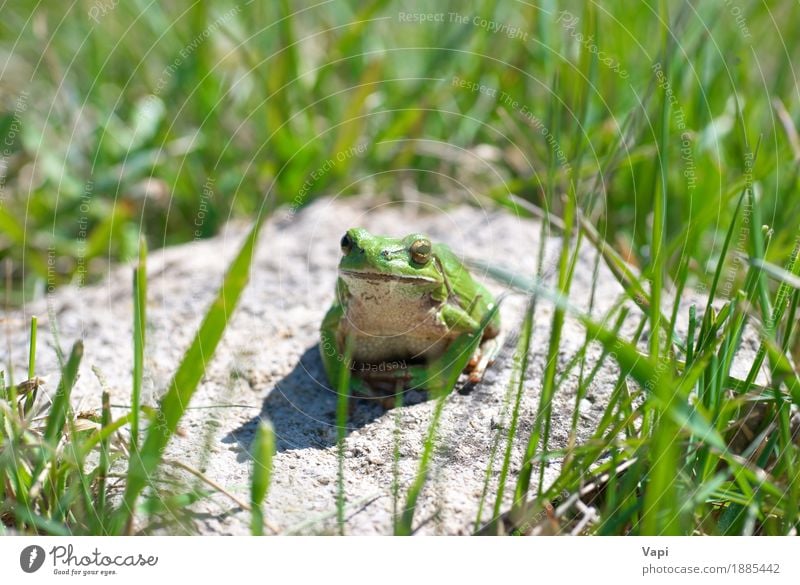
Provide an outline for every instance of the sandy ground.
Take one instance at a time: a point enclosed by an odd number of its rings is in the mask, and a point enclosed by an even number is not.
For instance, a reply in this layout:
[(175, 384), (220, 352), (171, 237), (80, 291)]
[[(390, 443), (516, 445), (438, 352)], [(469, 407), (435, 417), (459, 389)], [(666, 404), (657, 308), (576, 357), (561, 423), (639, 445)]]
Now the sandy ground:
[[(521, 274), (534, 275), (540, 223), (501, 211), (462, 206), (438, 208), (433, 201), (400, 204), (364, 197), (321, 200), (297, 213), (279, 209), (262, 232), (249, 284), (167, 455), (195, 467), (232, 493), (247, 501), (251, 462), (248, 451), (259, 417), (271, 419), (278, 437), (273, 484), (265, 506), (268, 521), (283, 533), (332, 533), (335, 529), (337, 459), (336, 455), (335, 396), (325, 381), (318, 352), (318, 327), (333, 298), (341, 235), (347, 227), (362, 226), (375, 233), (402, 235), (415, 231), (447, 243), (462, 256), (491, 262)], [(431, 474), (416, 511), (418, 534), (462, 534), (472, 532), (494, 440), (508, 422), (505, 410), (511, 359), (499, 362), (471, 393), (451, 395), (445, 406)], [(145, 402), (153, 404), (169, 382), (247, 229), (234, 223), (219, 237), (151, 253), (149, 265)], [(415, 474), (434, 404), (430, 400), (388, 411), (362, 400), (353, 406), (345, 448), (346, 533), (354, 534), (389, 534), (392, 530), (393, 450), (399, 440), (399, 484), (403, 495)], [(117, 417), (129, 402), (132, 358), (131, 334), (132, 312), (130, 267), (119, 267), (100, 285), (82, 288), (64, 287), (48, 298), (64, 350), (77, 338), (85, 338), (85, 355), (74, 394), (76, 410), (98, 407), (102, 388), (92, 367), (100, 371), (111, 389)], [(39, 315), (41, 326), (36, 368), (52, 393), (58, 381), (57, 362), (44, 299), (7, 316), (16, 371), (23, 371), (27, 358), (27, 324), (31, 314)], [(537, 310), (532, 351), (511, 470), (516, 475), (535, 410), (545, 364), (552, 306), (542, 301)], [(170, 533), (247, 534), (249, 515), (219, 493), (197, 504), (192, 524), (174, 525), (163, 530)], [(593, 431), (616, 379), (616, 364), (604, 364), (579, 409), (578, 440), (584, 439)], [(572, 373), (558, 389), (554, 402), (551, 447), (565, 446), (574, 409), (577, 373)], [(588, 307), (595, 250), (581, 249), (570, 300), (579, 307)], [(601, 315), (623, 291), (601, 262), (596, 287), (595, 314)], [(558, 365), (563, 366), (584, 341), (584, 332), (573, 320), (567, 319)], [(504, 333), (512, 332), (519, 324), (526, 299), (512, 294), (501, 307)], [(545, 273), (551, 276), (561, 243), (555, 236), (546, 242)], [(497, 471), (488, 480), (488, 509), (496, 496)], [(560, 460), (551, 461), (545, 471), (545, 481), (559, 473)], [(497, 294), (504, 289), (485, 276), (476, 275)], [(600, 346), (590, 346), (588, 367), (600, 356)], [(630, 331), (639, 315), (635, 306), (625, 328)]]

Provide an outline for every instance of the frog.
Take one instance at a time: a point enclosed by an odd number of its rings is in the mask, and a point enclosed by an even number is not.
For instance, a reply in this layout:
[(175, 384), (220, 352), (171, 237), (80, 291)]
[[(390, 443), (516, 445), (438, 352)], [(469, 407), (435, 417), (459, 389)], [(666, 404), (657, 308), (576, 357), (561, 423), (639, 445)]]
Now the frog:
[[(331, 387), (337, 389), (343, 367), (351, 368), (349, 391), (359, 397), (389, 397), (410, 389), (428, 390), (432, 374), (429, 367), (435, 359), (447, 365), (454, 361), (446, 353), (455, 349), (454, 341), (462, 335), (481, 332), (481, 338), (465, 369), (470, 384), (479, 383), (497, 355), (500, 317), (495, 298), (486, 286), (476, 280), (461, 260), (446, 244), (433, 242), (423, 233), (412, 233), (402, 237), (374, 235), (362, 227), (347, 229), (340, 241), (341, 255), (335, 289), (335, 297), (320, 326), (320, 351), (325, 372)], [(349, 363), (345, 363), (345, 344), (349, 344)]]

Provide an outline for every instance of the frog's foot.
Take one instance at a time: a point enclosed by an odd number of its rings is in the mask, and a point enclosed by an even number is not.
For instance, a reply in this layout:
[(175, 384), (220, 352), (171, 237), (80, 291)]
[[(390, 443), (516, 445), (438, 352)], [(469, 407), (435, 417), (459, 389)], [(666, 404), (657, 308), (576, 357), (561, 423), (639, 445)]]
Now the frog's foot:
[(494, 362), (500, 346), (497, 337), (483, 341), (477, 348), (471, 357), (466, 368), (469, 375), (469, 384), (476, 384), (481, 381), (487, 368)]
[(367, 382), (356, 375), (351, 375), (349, 389), (351, 398), (367, 398), (365, 399), (373, 398), (377, 396), (376, 390)]
[(397, 397), (404, 392), (411, 389), (420, 390), (426, 390), (428, 383), (428, 374), (426, 366), (416, 364), (392, 369), (382, 369), (379, 365), (375, 367), (369, 366), (354, 370), (351, 386), (355, 396), (366, 399), (378, 399), (386, 409), (395, 408), (397, 401)]
[(355, 400), (373, 401), (378, 401), (384, 409), (388, 410), (397, 406), (398, 396), (404, 392), (404, 381), (400, 379), (394, 380), (394, 386), (387, 380), (368, 382), (360, 378), (354, 376), (351, 380), (351, 399), (350, 406), (351, 414), (356, 404)]

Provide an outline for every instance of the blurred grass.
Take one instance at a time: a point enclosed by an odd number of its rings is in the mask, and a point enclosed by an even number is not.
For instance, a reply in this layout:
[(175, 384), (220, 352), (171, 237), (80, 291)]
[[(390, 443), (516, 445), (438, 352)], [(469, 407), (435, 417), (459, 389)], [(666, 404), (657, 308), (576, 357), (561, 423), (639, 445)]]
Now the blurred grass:
[[(768, 11), (756, 2), (736, 4), (741, 26), (730, 7), (716, 3), (675, 4), (682, 15), (666, 40), (657, 4), (609, 2), (594, 10), (576, 2), (542, 2), (539, 6), (485, 2), (436, 4), (445, 22), (403, 22), (405, 13), (432, 12), (421, 3), (379, 0), (364, 4), (339, 0), (299, 10), (288, 3), (120, 3), (103, 14), (101, 2), (6, 6), (0, 24), (0, 58), (4, 62), (0, 86), (0, 136), (5, 137), (3, 204), (0, 208), (0, 256), (14, 259), (15, 301), (36, 296), (51, 285), (95, 279), (110, 259), (135, 259), (141, 232), (151, 248), (213, 235), (230, 216), (252, 214), (267, 199), (298, 207), (327, 192), (381, 190), (400, 198), (406, 186), (459, 199), (506, 198), (509, 191), (559, 213), (562, 203), (544, 193), (565, 190), (574, 178), (582, 207), (605, 238), (641, 266), (663, 245), (665, 266), (674, 277), (683, 258), (692, 277), (705, 284), (731, 215), (746, 146), (760, 136), (765, 146), (751, 174), (759, 186), (760, 217), (774, 229), (766, 259), (781, 259), (791, 248), (793, 223), (798, 213), (796, 148), (783, 125), (800, 117), (791, 66), (799, 51), (788, 28), (797, 9), (791, 2), (773, 3)], [(659, 99), (649, 99), (657, 80), (652, 67), (667, 40), (675, 57), (668, 76), (673, 100), (666, 119), (659, 121)], [(653, 184), (667, 198), (661, 246), (653, 249), (650, 207)], [(530, 116), (557, 132), (557, 143), (563, 154), (585, 152), (571, 169), (551, 158), (552, 145)], [(523, 38), (489, 30), (482, 20), (518, 28)], [(629, 119), (632, 129), (614, 164), (607, 164)], [(670, 143), (662, 145), (657, 127), (664, 122), (672, 127)], [(658, 154), (663, 147), (670, 162), (662, 181)], [(452, 178), (465, 181), (474, 195), (461, 192)], [(450, 22), (450, 12), (466, 16), (466, 22)], [(332, 170), (311, 175), (332, 158)], [(589, 189), (602, 168), (600, 188)], [(457, 88), (454, 77), (471, 85)]]

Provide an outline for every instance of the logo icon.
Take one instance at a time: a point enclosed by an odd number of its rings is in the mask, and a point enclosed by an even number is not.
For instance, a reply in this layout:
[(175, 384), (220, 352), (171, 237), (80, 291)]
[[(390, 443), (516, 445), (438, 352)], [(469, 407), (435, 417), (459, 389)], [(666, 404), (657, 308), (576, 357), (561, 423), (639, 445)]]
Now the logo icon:
[(40, 569), (45, 560), (45, 551), (41, 546), (35, 545), (30, 545), (23, 549), (20, 555), (20, 565), (23, 571), (27, 573), (33, 573)]

